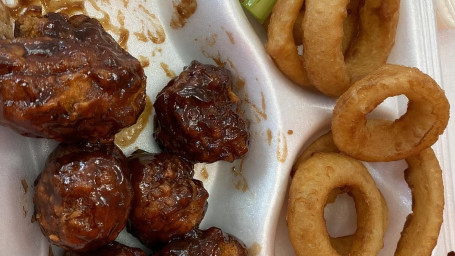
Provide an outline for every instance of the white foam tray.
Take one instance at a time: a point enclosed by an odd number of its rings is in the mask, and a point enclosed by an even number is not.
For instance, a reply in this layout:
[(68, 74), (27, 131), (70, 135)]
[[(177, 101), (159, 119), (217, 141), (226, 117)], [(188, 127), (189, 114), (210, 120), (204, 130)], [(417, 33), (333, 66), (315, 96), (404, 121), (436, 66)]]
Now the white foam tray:
[[(95, 1), (110, 16), (113, 23), (118, 25), (117, 15), (119, 10), (126, 16), (125, 25), (130, 31), (128, 50), (136, 57), (145, 56), (150, 60), (150, 66), (146, 68), (148, 79), (147, 92), (152, 100), (169, 79), (160, 64), (166, 63), (174, 73), (178, 73), (193, 59), (214, 64), (221, 61), (245, 84), (244, 89), (239, 91), (239, 96), (246, 99), (243, 107), (251, 124), (251, 135), (250, 150), (244, 160), (231, 163), (222, 162), (208, 165), (200, 164), (196, 167), (196, 176), (202, 180), (210, 194), (208, 210), (201, 227), (217, 226), (242, 239), (251, 250), (252, 255), (294, 255), (288, 239), (284, 215), (286, 195), (290, 168), (300, 149), (321, 134), (329, 129), (334, 100), (313, 92), (309, 92), (294, 85), (281, 74), (264, 51), (265, 35), (261, 27), (244, 13), (238, 0), (198, 0), (198, 9), (182, 29), (171, 29), (170, 22), (173, 11), (172, 1), (129, 1), (126, 10), (123, 1), (104, 1)], [(0, 232), (0, 255), (41, 256), (48, 255), (50, 245), (40, 231), (38, 224), (30, 222), (33, 211), (33, 182), (43, 167), (46, 157), (55, 146), (55, 142), (43, 139), (26, 138), (16, 134), (7, 128), (0, 127)], [(417, 67), (441, 83), (434, 16), (432, 2), (427, 0), (402, 0), (400, 19), (395, 46), (389, 60), (393, 63)], [(390, 222), (385, 241), (385, 246), (379, 255), (393, 255), (405, 219), (411, 210), (411, 196), (403, 177), (403, 170), (407, 167), (403, 161), (399, 162), (366, 164), (386, 199), (390, 210)], [(451, 222), (454, 202), (451, 169), (454, 161), (450, 157), (450, 137), (454, 130), (452, 120), (445, 133), (434, 146), (444, 172), (446, 199), (443, 228), (433, 255), (445, 255), (455, 246)], [(327, 216), (329, 232), (335, 236), (355, 231), (355, 222), (352, 201), (345, 197), (346, 204), (340, 203), (328, 207)], [(153, 33), (161, 26), (167, 35), (164, 43), (140, 42), (133, 34), (143, 29), (141, 21), (146, 21), (145, 26)], [(395, 98), (380, 106), (379, 115), (397, 117), (406, 110), (406, 99)], [(137, 147), (158, 153), (158, 148), (151, 137), (151, 122), (135, 144), (123, 150), (128, 154)], [(138, 245), (136, 240), (123, 231), (118, 240), (131, 245)], [(89, 14), (98, 17), (103, 16), (87, 0), (86, 5)], [(155, 18), (156, 23), (150, 22), (151, 18), (140, 5), (144, 6)], [(29, 187), (25, 193), (21, 180), (25, 180)], [(208, 178), (201, 173), (207, 169)], [(54, 247), (54, 252), (57, 256), (60, 251)]]

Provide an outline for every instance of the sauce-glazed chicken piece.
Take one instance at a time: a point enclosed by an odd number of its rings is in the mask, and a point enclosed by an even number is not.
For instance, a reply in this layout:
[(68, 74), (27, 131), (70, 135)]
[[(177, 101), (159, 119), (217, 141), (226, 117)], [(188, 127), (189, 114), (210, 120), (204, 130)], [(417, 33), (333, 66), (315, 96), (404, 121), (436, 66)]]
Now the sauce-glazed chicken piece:
[(35, 7), (27, 10), (16, 22), (14, 40), (0, 40), (0, 124), (9, 127), (26, 136), (41, 137), (65, 141), (87, 140), (92, 141), (111, 141), (116, 132), (135, 123), (145, 106), (145, 96), (146, 78), (140, 62), (120, 47), (110, 35), (104, 31), (98, 20), (82, 15), (69, 17), (64, 14), (50, 13), (42, 16), (40, 8)]
[(132, 210), (129, 218), (128, 227), (129, 231), (139, 238), (146, 245), (153, 248), (158, 247), (177, 237), (181, 237), (199, 225), (205, 214), (207, 204), (208, 192), (205, 190), (201, 181), (193, 179), (193, 165), (185, 160), (175, 155), (165, 153), (157, 154), (151, 154), (140, 150), (135, 152), (128, 159), (128, 165), (131, 172), (131, 180), (134, 193), (132, 204)]
[(61, 144), (52, 152), (47, 161), (43, 171), (37, 180), (34, 198), (35, 215), (43, 233), (52, 243), (68, 250), (83, 252), (96, 249), (115, 240), (120, 231), (125, 227), (131, 207), (132, 189), (128, 177), (127, 161), (121, 150), (113, 144), (99, 144), (82, 143), (80, 144)]
[(64, 256), (146, 256), (145, 252), (138, 248), (132, 248), (114, 241), (114, 242), (108, 244), (100, 248), (93, 251), (80, 253), (76, 252), (73, 252), (69, 251), (65, 252)]
[(211, 65), (205, 65), (193, 60), (190, 66), (185, 68), (179, 76), (171, 80), (167, 85), (157, 96), (154, 105), (157, 118), (157, 125), (154, 136), (160, 147), (165, 151), (179, 155), (193, 162), (212, 162), (223, 160), (231, 162), (247, 153), (249, 136), (246, 122), (239, 113), (240, 99), (231, 91), (232, 83), (232, 77), (229, 70)]
[(154, 256), (248, 256), (248, 251), (243, 243), (233, 236), (223, 232), (220, 228), (213, 227), (206, 230), (194, 230), (186, 235), (184, 239), (174, 240), (153, 255)]

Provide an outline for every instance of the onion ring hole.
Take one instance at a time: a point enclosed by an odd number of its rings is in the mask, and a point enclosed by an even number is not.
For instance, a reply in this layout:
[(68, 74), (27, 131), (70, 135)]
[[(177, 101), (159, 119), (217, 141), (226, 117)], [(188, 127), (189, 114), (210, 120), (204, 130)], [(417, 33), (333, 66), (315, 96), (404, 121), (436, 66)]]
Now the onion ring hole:
[(330, 199), (328, 201), (324, 211), (324, 217), (326, 221), (327, 230), (330, 236), (333, 238), (351, 235), (355, 233), (357, 228), (357, 214), (355, 208), (355, 203), (352, 197), (346, 193), (338, 194), (333, 202), (329, 201)]
[(367, 119), (385, 119), (393, 121), (398, 119), (406, 113), (409, 100), (404, 94), (399, 95), (387, 98), (372, 111), (366, 115)]

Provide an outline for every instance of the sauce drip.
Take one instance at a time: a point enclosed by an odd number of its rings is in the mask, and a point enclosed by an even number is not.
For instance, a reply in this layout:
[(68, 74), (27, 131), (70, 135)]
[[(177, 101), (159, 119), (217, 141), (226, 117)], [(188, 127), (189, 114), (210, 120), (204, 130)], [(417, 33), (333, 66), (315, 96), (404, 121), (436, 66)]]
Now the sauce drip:
[(166, 63), (161, 62), (160, 65), (166, 74), (166, 76), (170, 78), (174, 78), (176, 76), (175, 72), (172, 71)]
[(124, 27), (124, 16), (119, 10), (117, 17), (117, 19), (120, 25), (120, 27), (112, 24), (109, 14), (105, 11), (98, 5), (96, 0), (88, 0), (94, 9), (98, 12), (102, 14), (102, 18), (98, 18), (99, 21), (102, 25), (104, 29), (109, 31), (118, 36), (118, 40), (117, 40), (119, 44), (123, 49), (127, 50), (127, 45), (129, 37), (129, 30)]
[(152, 52), (152, 57), (158, 56), (157, 55), (157, 54), (161, 54), (162, 53), (162, 49), (160, 48), (155, 48)]
[(14, 19), (17, 19), (27, 7), (32, 6), (30, 5), (42, 6), (45, 12), (59, 12), (64, 13), (68, 15), (72, 15), (76, 13), (87, 13), (84, 5), (84, 1), (56, 0), (58, 1), (52, 0), (18, 0), (16, 5), (13, 7), (9, 7), (9, 11), (11, 15)]
[(225, 32), (227, 36), (228, 37), (230, 42), (232, 43), (230, 44), (235, 44), (235, 41), (233, 36), (232, 33), (226, 30), (225, 31)]
[(224, 67), (226, 66), (226, 62), (222, 60), (220, 52), (218, 51), (217, 55), (216, 56), (212, 56), (212, 58), (219, 67)]
[(85, 1), (68, 1), (62, 0), (58, 1), (52, 0), (40, 0), (42, 6), (46, 13), (47, 12), (59, 12), (64, 13), (71, 16), (75, 14), (76, 13), (86, 13), (84, 2)]
[(138, 137), (145, 128), (147, 124), (152, 111), (153, 106), (151, 101), (149, 97), (147, 95), (146, 100), (146, 104), (145, 108), (143, 112), (139, 117), (136, 123), (136, 124), (133, 125), (122, 130), (118, 133), (115, 136), (115, 144), (122, 148), (124, 148), (132, 144), (136, 141)]
[(123, 49), (128, 50), (127, 45), (129, 37), (129, 30), (122, 28), (121, 28), (119, 32), (119, 36), (118, 43)]
[(276, 154), (278, 162), (285, 162), (287, 158), (288, 152), (287, 146), (287, 142), (286, 138), (282, 132), (280, 132), (278, 138), (278, 142)]
[[(143, 30), (142, 34), (147, 35), (148, 39), (154, 43), (156, 44), (160, 44), (164, 42), (166, 37), (164, 29), (160, 22), (158, 18), (145, 7), (141, 4), (140, 3), (139, 8), (146, 16), (147, 18), (146, 24), (152, 26), (152, 29), (146, 28), (143, 26)], [(142, 23), (145, 25), (143, 20)]]
[(207, 180), (209, 176), (206, 166), (204, 165), (202, 169), (201, 170), (201, 175), (205, 181), (206, 180)]
[[(42, 6), (45, 13), (54, 12), (58, 12), (66, 14), (70, 16), (79, 13), (87, 14), (85, 6), (85, 1), (57, 0), (18, 0), (17, 4), (13, 7), (9, 7), (10, 14), (16, 20), (23, 12), (26, 8), (32, 5)], [(113, 25), (111, 21), (108, 13), (101, 8), (98, 4), (96, 0), (87, 0), (93, 7), (96, 11), (102, 14), (102, 17), (98, 19), (102, 25), (105, 30), (109, 31), (118, 36), (118, 43), (123, 49), (127, 50), (127, 45), (129, 38), (129, 30), (125, 28), (124, 24), (125, 17), (121, 11), (118, 11), (117, 19), (120, 25), (120, 27)], [(110, 1), (102, 1), (108, 3)]]
[(24, 193), (27, 193), (28, 191), (28, 187), (29, 187), (26, 180), (24, 179), (22, 179), (21, 182), (22, 188), (23, 186)]
[(8, 7), (10, 14), (12, 17), (12, 18), (16, 20), (19, 16), (28, 6), (33, 5), (39, 5), (39, 1), (37, 0), (18, 0), (16, 6), (12, 7)]
[(197, 8), (197, 1), (195, 0), (176, 0), (173, 2), (174, 12), (170, 24), (172, 28), (177, 29), (182, 28), (186, 23), (188, 18), (189, 18), (193, 15)]
[(204, 163), (197, 165), (197, 168), (195, 165), (195, 169), (198, 170), (197, 176), (199, 177), (196, 177), (202, 181), (204, 181), (208, 180), (209, 176), (209, 175), (206, 164)]
[(22, 207), (23, 213), (23, 217), (26, 218), (28, 213), (28, 212), (25, 207), (25, 206)]
[(267, 142), (270, 147), (273, 136), (272, 131), (269, 129), (267, 129)]
[(237, 79), (237, 80), (234, 85), (235, 86), (234, 90), (238, 90), (236, 91), (243, 90), (245, 87), (246, 83), (244, 79)]
[(134, 32), (134, 36), (140, 41), (144, 42), (148, 42), (149, 40), (145, 34), (143, 30), (142, 32)]
[(52, 245), (49, 245), (48, 255), (50, 256), (54, 256), (53, 249), (52, 250)]
[(259, 122), (262, 120), (267, 120), (268, 117), (266, 111), (266, 107), (264, 98), (262, 92), (262, 108), (260, 108), (255, 104), (250, 101), (250, 99), (246, 98), (244, 101), (250, 105), (253, 111), (257, 114), (256, 117), (257, 122)]
[(211, 34), (211, 35), (205, 38), (205, 40), (208, 46), (212, 47), (216, 44), (218, 36), (217, 34)]
[(253, 256), (255, 256), (260, 254), (261, 250), (262, 249), (260, 244), (256, 242), (255, 242), (250, 246), (252, 247), (248, 248), (248, 255)]
[(237, 166), (232, 167), (232, 169), (231, 170), (234, 177), (234, 185), (236, 189), (240, 191), (245, 192), (249, 189), (248, 183), (244, 175), (243, 174), (243, 167), (244, 159), (241, 159), (239, 165)]
[(261, 90), (261, 96), (262, 110), (264, 112), (266, 112), (266, 106), (267, 108), (266, 103), (265, 97), (263, 92)]
[(129, 37), (129, 29), (128, 31), (125, 27), (125, 17), (123, 13), (119, 10), (117, 16), (117, 20), (121, 26), (119, 29), (120, 34), (119, 35), (119, 45), (126, 50)]
[(150, 66), (150, 61), (147, 57), (143, 56), (139, 56), (138, 58), (140, 62), (142, 67), (145, 68), (149, 66)]

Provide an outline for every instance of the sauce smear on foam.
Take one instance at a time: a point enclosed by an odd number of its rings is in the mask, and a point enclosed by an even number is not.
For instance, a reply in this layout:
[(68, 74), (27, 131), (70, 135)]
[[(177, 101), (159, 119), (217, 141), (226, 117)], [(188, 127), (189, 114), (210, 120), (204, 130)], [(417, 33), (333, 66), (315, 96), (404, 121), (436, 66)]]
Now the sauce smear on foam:
[(38, 6), (42, 6), (45, 12), (59, 12), (64, 13), (68, 15), (72, 15), (76, 13), (87, 13), (84, 5), (84, 1), (80, 1), (62, 0), (58, 1), (52, 0), (18, 0), (16, 5), (13, 7), (9, 7), (9, 11), (13, 19), (17, 19), (27, 7), (34, 5)]
[(197, 8), (197, 1), (195, 0), (174, 0), (173, 4), (174, 8), (174, 12), (170, 23), (171, 27), (175, 29), (182, 28), (186, 23), (188, 18), (192, 16), (193, 15)]
[[(9, 7), (10, 14), (15, 20), (19, 17), (27, 7), (34, 5), (38, 6), (42, 6), (45, 13), (53, 12), (57, 12), (66, 14), (70, 16), (77, 14), (87, 14), (87, 11), (85, 7), (85, 1), (65, 0), (18, 0), (17, 4), (13, 7)], [(101, 8), (96, 0), (87, 0), (97, 12), (101, 13), (102, 17), (98, 19), (106, 31), (109, 31), (118, 36), (118, 42), (121, 47), (127, 50), (127, 45), (129, 37), (129, 30), (125, 28), (124, 24), (125, 16), (120, 10), (117, 15), (117, 19), (120, 25), (119, 27), (112, 24), (109, 14)]]

